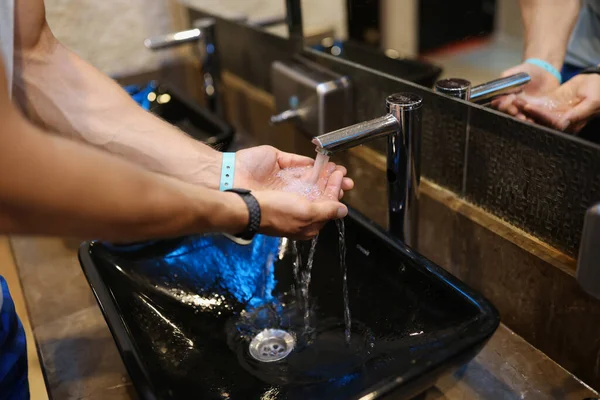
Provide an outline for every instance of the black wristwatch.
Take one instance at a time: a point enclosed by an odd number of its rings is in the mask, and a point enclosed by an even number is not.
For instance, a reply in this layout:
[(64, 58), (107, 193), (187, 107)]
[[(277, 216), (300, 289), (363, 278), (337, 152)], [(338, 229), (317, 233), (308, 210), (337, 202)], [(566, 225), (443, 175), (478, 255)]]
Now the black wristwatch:
[(260, 206), (256, 198), (252, 195), (250, 190), (244, 189), (235, 188), (231, 189), (227, 189), (226, 192), (232, 192), (238, 194), (244, 201), (248, 209), (249, 215), (249, 220), (247, 228), (242, 232), (234, 236), (248, 242), (252, 240), (258, 231), (260, 227), (261, 217), (261, 211)]
[(581, 71), (580, 74), (600, 74), (600, 67), (598, 66), (594, 66), (592, 67), (586, 68)]

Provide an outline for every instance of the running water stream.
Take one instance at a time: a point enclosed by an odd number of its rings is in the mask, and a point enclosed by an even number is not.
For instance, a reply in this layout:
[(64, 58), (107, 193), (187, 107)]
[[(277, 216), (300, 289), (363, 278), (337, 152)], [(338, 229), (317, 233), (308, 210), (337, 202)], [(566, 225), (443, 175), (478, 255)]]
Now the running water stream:
[(311, 172), (312, 172), (309, 181), (309, 183), (314, 185), (317, 184), (320, 175), (325, 167), (329, 161), (329, 156), (323, 153), (317, 152), (317, 156), (316, 156), (314, 165)]
[(303, 300), (304, 312), (304, 329), (305, 333), (311, 332), (310, 319), (309, 287), (310, 287), (312, 267), (314, 260), (314, 256), (318, 239), (318, 235), (312, 239), (305, 270), (303, 272), (301, 278), (301, 291)]
[[(303, 269), (301, 244), (296, 241), (291, 242), (292, 248), (294, 283), (293, 290), (302, 309), (304, 320), (304, 333), (311, 333), (309, 293), (311, 278), (312, 267), (318, 239), (318, 235), (312, 239), (307, 259)], [(283, 190), (299, 193), (310, 200), (317, 200), (322, 193), (317, 183), (322, 172), (327, 165), (329, 160), (327, 155), (318, 152), (313, 168), (293, 168), (282, 170), (279, 174), (285, 185)], [(351, 333), (351, 322), (349, 306), (347, 276), (345, 234), (344, 220), (337, 220), (336, 224), (338, 231), (339, 243), (340, 265), (343, 276), (343, 287), (345, 334), (346, 343), (350, 345)]]
[(294, 294), (300, 294), (300, 269), (302, 266), (302, 262), (301, 253), (299, 250), (297, 241), (291, 241), (292, 247), (293, 265), (294, 283), (293, 289)]
[(347, 276), (346, 253), (345, 231), (345, 227), (343, 219), (335, 220), (338, 229), (339, 243), (339, 247), (340, 265), (343, 276), (343, 287), (344, 311), (345, 333), (346, 342), (349, 346), (351, 338), (351, 318), (349, 306), (349, 300)]

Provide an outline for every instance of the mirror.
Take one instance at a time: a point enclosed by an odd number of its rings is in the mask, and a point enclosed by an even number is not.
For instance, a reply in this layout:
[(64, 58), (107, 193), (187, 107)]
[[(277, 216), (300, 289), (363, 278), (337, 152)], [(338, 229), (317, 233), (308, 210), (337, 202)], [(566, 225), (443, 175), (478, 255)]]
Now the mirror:
[[(335, 36), (326, 38), (320, 43), (306, 43), (312, 48), (361, 63), (378, 53), (380, 57), (396, 60), (397, 70), (396, 75), (427, 87), (433, 87), (435, 80), (450, 77), (458, 77), (470, 80), (474, 85), (498, 78), (502, 71), (520, 62), (522, 43), (520, 32), (520, 14), (517, 0), (464, 0), (459, 3), (437, 0), (342, 0), (327, 2), (327, 10), (323, 10), (324, 5), (319, 6), (308, 0), (303, 0), (302, 7), (305, 32), (309, 26), (335, 27)], [(411, 68), (400, 68), (405, 64), (410, 64)], [(318, 9), (320, 18), (313, 17)], [(331, 16), (327, 22), (325, 16)]]
[[(530, 75), (532, 81), (519, 88), (521, 100), (514, 102), (517, 96), (493, 106), (510, 115), (578, 135), (586, 139), (600, 142), (600, 135), (595, 134), (600, 128), (594, 117), (600, 114), (600, 74), (595, 73), (577, 77), (586, 85), (567, 80), (584, 68), (596, 66), (600, 61), (600, 2), (596, 0), (561, 3), (525, 0), (464, 0), (457, 2), (442, 0), (335, 0), (324, 2), (313, 0), (301, 0), (305, 36), (309, 31), (313, 37), (304, 41), (307, 47), (355, 62), (431, 88), (439, 78), (460, 78), (468, 80), (474, 86), (500, 78), (509, 69), (519, 66), (514, 72), (524, 72)], [(572, 92), (566, 100), (563, 93), (576, 86), (580, 91), (590, 86), (597, 89), (592, 98), (598, 106), (591, 105), (583, 114), (573, 110), (583, 99)], [(526, 17), (530, 39), (526, 39), (522, 19), (522, 10)], [(524, 52), (526, 45), (525, 58), (535, 59), (523, 64)], [(547, 84), (545, 90), (539, 90), (540, 82)], [(565, 83), (560, 88), (558, 77)], [(572, 117), (575, 121), (565, 120), (566, 116)]]

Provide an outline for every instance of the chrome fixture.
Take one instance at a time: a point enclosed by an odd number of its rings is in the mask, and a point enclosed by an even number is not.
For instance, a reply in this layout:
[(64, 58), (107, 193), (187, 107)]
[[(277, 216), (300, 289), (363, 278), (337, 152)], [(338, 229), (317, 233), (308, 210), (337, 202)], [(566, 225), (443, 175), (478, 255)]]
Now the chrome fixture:
[(597, 245), (600, 243), (600, 202), (588, 209), (585, 215), (583, 230), (581, 240), (577, 265), (576, 277), (579, 284), (585, 291), (596, 298), (600, 299), (600, 246)]
[(277, 61), (272, 64), (271, 75), (271, 85), (273, 94), (275, 98), (276, 114), (269, 119), (272, 124), (277, 124), (287, 121), (293, 122), (298, 128), (312, 137), (346, 126), (351, 122), (351, 86), (348, 78), (325, 69), (321, 66), (302, 58), (297, 58), (285, 62)]
[(285, 331), (277, 329), (265, 329), (253, 338), (249, 346), (249, 354), (255, 359), (262, 362), (275, 362), (283, 359), (289, 355), (295, 347), (296, 341), (294, 337), (289, 333)]
[(522, 86), (530, 82), (531, 78), (527, 73), (519, 73), (504, 78), (500, 78), (477, 86), (473, 87), (471, 91), (470, 101), (480, 104), (485, 104), (490, 102), (496, 97), (521, 91)]
[(529, 83), (531, 79), (527, 73), (518, 73), (507, 77), (501, 78), (473, 87), (471, 87), (470, 81), (457, 78), (444, 79), (436, 82), (435, 89), (436, 92), (459, 98), (483, 105), (488, 104), (494, 99), (500, 96), (519, 92), (525, 84)]
[[(175, 47), (187, 43), (198, 43), (196, 50), (201, 61), (201, 68), (203, 75), (203, 86), (204, 96), (207, 107), (218, 115), (221, 115), (221, 104), (219, 103), (217, 87), (220, 77), (220, 73), (215, 34), (215, 26), (216, 22), (214, 18), (201, 18), (193, 22), (193, 29), (147, 38), (144, 42), (145, 47), (154, 51)], [(281, 24), (286, 22), (286, 18), (282, 15), (259, 19), (251, 20), (244, 16), (233, 19), (239, 23), (244, 23), (250, 26), (261, 28), (268, 27)]]
[(217, 95), (217, 83), (220, 78), (215, 37), (215, 18), (203, 18), (193, 22), (193, 29), (147, 38), (144, 42), (145, 47), (154, 51), (178, 46), (187, 43), (195, 42), (198, 43), (197, 49), (203, 75), (203, 88), (205, 101), (208, 108), (215, 113), (220, 114), (220, 106)]
[(328, 154), (348, 149), (374, 139), (386, 136), (388, 138), (387, 153), (388, 211), (388, 228), (392, 234), (398, 237), (411, 247), (415, 247), (417, 241), (418, 201), (420, 178), (421, 115), (422, 97), (409, 93), (399, 93), (391, 95), (386, 98), (386, 115), (319, 136), (312, 139), (318, 151)]
[(449, 96), (465, 100), (470, 100), (471, 94), (471, 82), (467, 80), (458, 78), (451, 78), (447, 79), (443, 79), (436, 82), (435, 87), (435, 91)]

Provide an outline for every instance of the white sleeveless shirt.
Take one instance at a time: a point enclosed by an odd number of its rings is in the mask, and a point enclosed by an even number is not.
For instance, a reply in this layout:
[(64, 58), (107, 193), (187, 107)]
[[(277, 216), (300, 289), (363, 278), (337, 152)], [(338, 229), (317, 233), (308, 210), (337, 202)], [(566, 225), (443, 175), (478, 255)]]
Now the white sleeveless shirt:
[(14, 0), (0, 0), (0, 57), (7, 75), (7, 79), (9, 98), (11, 94), (13, 75), (14, 36)]
[[(14, 0), (0, 0), (0, 60), (3, 64), (5, 70), (7, 74), (8, 93), (10, 98), (11, 94), (13, 73), (14, 32)], [(3, 296), (2, 289), (0, 289), (0, 309), (2, 309), (3, 301)]]

